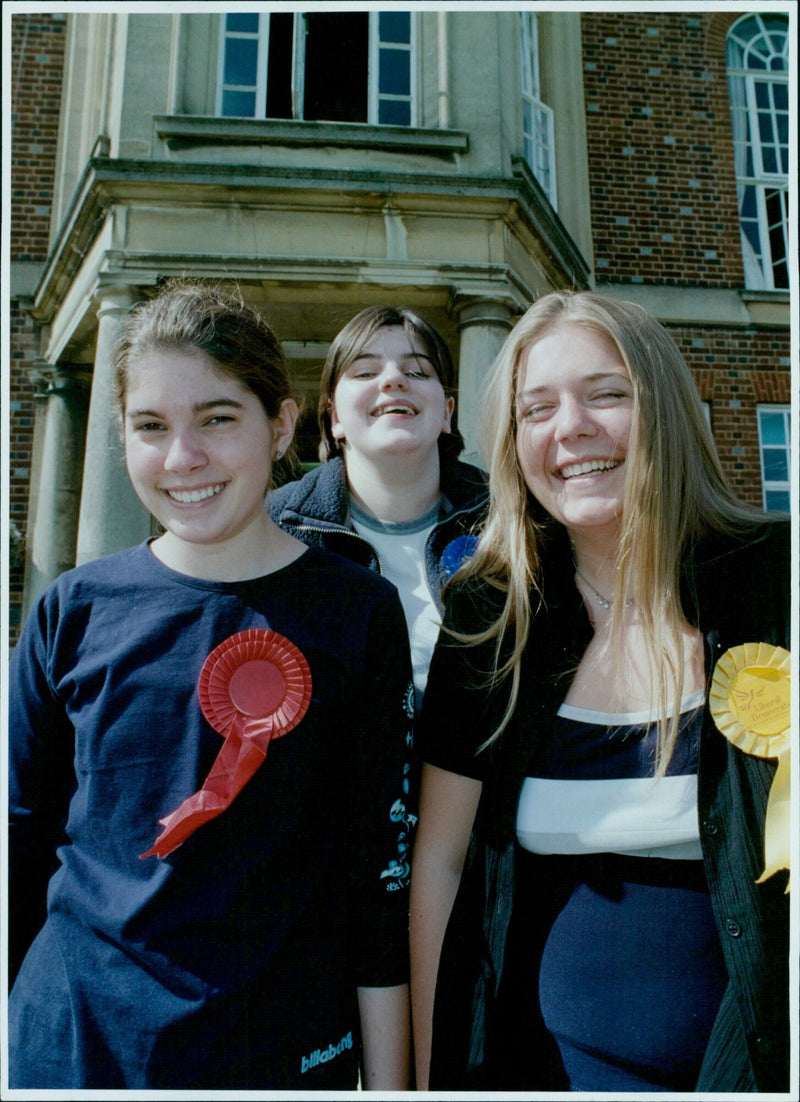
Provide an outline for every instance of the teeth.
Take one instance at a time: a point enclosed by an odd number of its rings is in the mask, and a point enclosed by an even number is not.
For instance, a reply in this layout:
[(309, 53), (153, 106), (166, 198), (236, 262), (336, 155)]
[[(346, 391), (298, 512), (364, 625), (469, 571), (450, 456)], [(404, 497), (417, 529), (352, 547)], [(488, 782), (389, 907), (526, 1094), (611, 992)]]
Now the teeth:
[(613, 469), (620, 465), (621, 461), (613, 460), (604, 461), (598, 460), (585, 461), (587, 462), (573, 464), (562, 468), (561, 473), (562, 478), (567, 479), (591, 473)]
[(167, 494), (174, 500), (180, 503), (196, 503), (214, 496), (223, 490), (225, 483), (201, 489), (190, 491), (166, 490)]
[(375, 411), (374, 416), (380, 416), (387, 413), (397, 413), (411, 415), (416, 415), (416, 410), (409, 406), (401, 405), (396, 405), (398, 406), (384, 407)]

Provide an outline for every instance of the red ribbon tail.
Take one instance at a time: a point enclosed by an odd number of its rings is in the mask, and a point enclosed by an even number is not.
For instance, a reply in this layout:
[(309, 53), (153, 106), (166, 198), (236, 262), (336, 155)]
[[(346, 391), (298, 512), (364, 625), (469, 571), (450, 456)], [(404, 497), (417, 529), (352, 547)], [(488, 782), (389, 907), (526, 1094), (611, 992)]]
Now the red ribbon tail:
[(264, 730), (243, 736), (237, 725), (228, 735), (201, 789), (188, 798), (173, 812), (160, 822), (165, 827), (152, 847), (140, 855), (140, 860), (152, 856), (164, 858), (180, 846), (196, 829), (224, 812), (265, 760), (271, 729)]

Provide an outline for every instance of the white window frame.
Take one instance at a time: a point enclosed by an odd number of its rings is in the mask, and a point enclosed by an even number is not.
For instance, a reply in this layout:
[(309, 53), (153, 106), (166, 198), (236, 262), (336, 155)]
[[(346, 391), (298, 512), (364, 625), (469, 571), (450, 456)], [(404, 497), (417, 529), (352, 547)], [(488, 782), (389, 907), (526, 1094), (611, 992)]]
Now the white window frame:
[[(408, 45), (395, 43), (381, 43), (379, 36), (379, 11), (370, 11), (369, 16), (369, 43), (366, 63), (368, 86), (367, 106), (368, 123), (377, 124), (381, 102), (389, 100), (401, 100), (410, 102), (410, 127), (417, 126), (417, 41), (418, 27), (416, 13), (410, 12), (410, 41)], [(215, 109), (217, 116), (222, 116), (223, 93), (227, 91), (255, 92), (255, 114), (251, 117), (261, 119), (268, 118), (266, 99), (270, 17), (268, 13), (258, 13), (258, 32), (228, 32), (226, 14), (221, 14), (218, 53), (218, 77)], [(252, 38), (258, 37), (256, 84), (249, 85), (224, 85), (224, 74), (226, 41), (230, 38)], [(409, 57), (410, 92), (408, 96), (388, 95), (379, 91), (379, 69), (380, 49), (389, 45), (394, 49), (407, 50)], [(306, 13), (295, 11), (293, 26), (291, 96), (293, 119), (302, 122), (305, 82), (305, 57)]]
[[(762, 506), (765, 511), (769, 511), (767, 500), (768, 492), (785, 492), (791, 502), (791, 406), (780, 404), (766, 404), (756, 406), (758, 426), (759, 448), (762, 488)], [(786, 456), (788, 477), (786, 481), (767, 480), (765, 476), (765, 450), (785, 450)], [(785, 445), (766, 444), (763, 439), (762, 416), (765, 412), (773, 415), (778, 413), (783, 414)]]
[[(265, 117), (257, 112), (260, 105), (265, 105), (268, 73), (269, 41), (269, 14), (258, 13), (258, 29), (254, 32), (228, 31), (226, 15), (221, 15), (218, 48), (218, 75), (215, 110), (217, 117), (222, 115), (223, 96), (226, 91), (235, 91), (254, 92), (255, 96), (256, 113), (253, 117)], [(224, 83), (226, 43), (229, 38), (256, 39), (258, 44), (256, 70), (256, 83), (249, 85), (228, 85)]]
[[(789, 20), (786, 16), (784, 31), (768, 28), (761, 13), (742, 16), (729, 30), (727, 42), (728, 84), (732, 118), (740, 224), (746, 288), (756, 290), (786, 289), (788, 282), (789, 245), (788, 222), (788, 124), (786, 142), (781, 142), (779, 132), (779, 112), (775, 104), (775, 87), (786, 86), (788, 100)], [(766, 116), (769, 120), (769, 128), (774, 140), (768, 145), (775, 148), (777, 161), (786, 163), (787, 171), (769, 171), (765, 166), (761, 121)], [(758, 89), (766, 88), (769, 105), (766, 111), (758, 106)], [(775, 268), (786, 268), (786, 282), (775, 280)], [(754, 201), (756, 215), (745, 217), (745, 207)], [(773, 251), (772, 243), (775, 238), (782, 242), (782, 255)], [(770, 13), (769, 19), (782, 18), (781, 13)], [(751, 64), (758, 57), (760, 65)], [(780, 212), (774, 217), (775, 206)], [(770, 205), (774, 213), (771, 222)]]
[[(417, 31), (418, 23), (415, 12), (409, 12), (410, 19), (409, 44), (383, 42), (380, 38), (380, 12), (371, 12), (369, 21), (368, 110), (368, 122), (379, 124), (381, 102), (408, 102), (410, 107), (409, 127), (417, 126), (417, 98), (414, 93), (417, 82)], [(382, 47), (409, 53), (409, 95), (396, 95), (381, 93), (379, 89), (379, 75), (380, 51)]]
[[(554, 111), (541, 100), (540, 60), (538, 30), (538, 16), (532, 11), (519, 12), (521, 98), (523, 149), (525, 159), (555, 210), (557, 210), (557, 199), (554, 124)], [(526, 131), (524, 120), (526, 104), (533, 121), (531, 132)]]

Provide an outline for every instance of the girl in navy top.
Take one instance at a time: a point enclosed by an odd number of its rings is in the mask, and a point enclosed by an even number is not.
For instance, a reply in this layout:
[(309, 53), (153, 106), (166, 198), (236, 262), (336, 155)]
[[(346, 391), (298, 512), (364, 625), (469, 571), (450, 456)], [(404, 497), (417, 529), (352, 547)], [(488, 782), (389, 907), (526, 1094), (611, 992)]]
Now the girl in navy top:
[(10, 901), (13, 983), (9, 1008), (10, 1085), (15, 1088), (353, 1089), (403, 1089), (407, 1084), (407, 896), (409, 832), (414, 820), (409, 781), (410, 666), (401, 605), (391, 585), (341, 558), (304, 545), (275, 525), (263, 507), (273, 465), (289, 450), (297, 414), (280, 347), (268, 326), (242, 302), (198, 285), (176, 284), (133, 311), (116, 350), (118, 397), (128, 471), (139, 496), (163, 530), (144, 545), (70, 570), (46, 591), (26, 623), (10, 672)]

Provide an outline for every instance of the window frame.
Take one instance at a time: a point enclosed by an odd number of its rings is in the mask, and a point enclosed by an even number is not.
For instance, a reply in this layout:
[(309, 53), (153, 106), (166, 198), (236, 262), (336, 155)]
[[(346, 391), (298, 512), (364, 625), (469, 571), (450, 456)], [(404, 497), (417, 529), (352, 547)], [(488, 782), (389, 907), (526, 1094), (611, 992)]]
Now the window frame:
[[(417, 127), (417, 107), (418, 97), (414, 94), (418, 84), (417, 73), (418, 43), (417, 45), (418, 23), (415, 12), (409, 11), (410, 24), (408, 45), (392, 42), (380, 38), (380, 21), (381, 11), (370, 12), (369, 31), (368, 93), (368, 123), (375, 125), (404, 125), (410, 127)], [(380, 52), (382, 47), (409, 53), (409, 96), (380, 92)], [(409, 102), (409, 123), (380, 123), (380, 108), (382, 102), (405, 102)]]
[[(759, 457), (762, 491), (762, 507), (767, 512), (781, 512), (785, 510), (770, 509), (768, 502), (768, 493), (785, 493), (789, 500), (789, 509), (791, 505), (791, 405), (778, 403), (756, 405), (759, 448)], [(787, 480), (767, 479), (765, 473), (765, 450), (784, 450), (786, 454)], [(774, 414), (779, 413), (783, 415), (785, 444), (765, 443), (764, 438), (762, 414)]]
[[(367, 83), (367, 125), (395, 125), (408, 128), (417, 126), (418, 96), (418, 26), (417, 13), (410, 10), (409, 44), (389, 42), (380, 39), (380, 11), (368, 11), (368, 56), (364, 59)], [(243, 118), (269, 121), (280, 117), (269, 115), (267, 109), (267, 93), (269, 58), (270, 12), (257, 13), (258, 29), (254, 32), (229, 31), (227, 24), (227, 16), (234, 13), (221, 13), (219, 24), (217, 81), (215, 107), (215, 116), (223, 118)], [(306, 11), (294, 11), (293, 16), (291, 87), (292, 121), (304, 121)], [(256, 83), (245, 85), (225, 85), (225, 72), (226, 44), (230, 38), (257, 38)], [(409, 56), (409, 92), (407, 96), (380, 92), (380, 53), (382, 47), (407, 52)], [(253, 92), (255, 99), (255, 109), (253, 115), (223, 115), (224, 94), (229, 91)], [(382, 123), (378, 121), (381, 103), (390, 102), (409, 102), (409, 123)], [(311, 120), (317, 122), (336, 122), (336, 120)]]
[[(761, 13), (749, 13), (737, 20), (728, 32), (726, 61), (734, 146), (740, 226), (746, 286), (750, 290), (787, 290), (789, 285), (788, 174), (789, 141), (788, 72), (789, 18), (779, 13), (769, 13), (769, 18), (785, 20), (782, 29), (767, 26)], [(776, 102), (775, 90), (779, 85), (787, 88), (786, 137), (782, 142), (780, 120), (784, 110)], [(786, 172), (765, 168), (765, 152), (771, 148), (777, 165), (786, 164)], [(763, 141), (763, 123), (768, 120), (771, 142)], [(759, 89), (766, 89), (767, 105), (759, 103)], [(777, 39), (782, 37), (782, 49), (776, 49)], [(759, 66), (751, 63), (756, 56), (761, 60)], [(776, 280), (776, 270), (786, 275)], [(775, 68), (782, 58), (784, 66)], [(757, 245), (751, 236), (757, 234)]]
[[(554, 112), (541, 98), (541, 78), (538, 17), (535, 12), (523, 11), (519, 13), (521, 125), (524, 159), (552, 206), (557, 212), (557, 195)], [(532, 132), (528, 134), (525, 124), (525, 105), (531, 110)], [(542, 161), (546, 161), (546, 167), (542, 168)]]

